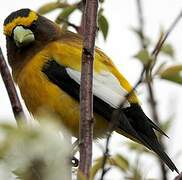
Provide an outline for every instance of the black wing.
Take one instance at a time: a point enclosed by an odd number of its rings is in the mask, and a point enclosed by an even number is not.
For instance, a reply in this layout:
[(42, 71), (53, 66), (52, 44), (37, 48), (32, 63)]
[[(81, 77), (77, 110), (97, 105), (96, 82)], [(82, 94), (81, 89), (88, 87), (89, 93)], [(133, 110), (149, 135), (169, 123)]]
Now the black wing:
[[(162, 147), (159, 143), (153, 129), (157, 130), (164, 135), (167, 135), (163, 131), (150, 120), (144, 113), (141, 108), (138, 104), (133, 104), (129, 107), (121, 109), (115, 109), (108, 104), (97, 96), (93, 96), (93, 110), (97, 113), (105, 118), (106, 120), (110, 121), (113, 116), (117, 122), (118, 128), (119, 128), (129, 135), (133, 137), (139, 141), (147, 147), (157, 153), (161, 159), (165, 162), (172, 171), (174, 170), (178, 172), (177, 168), (168, 156), (164, 151)], [(54, 60), (49, 60), (43, 67), (42, 72), (47, 76), (50, 81), (59, 87), (67, 93), (72, 97), (78, 101), (79, 101), (79, 97), (80, 85), (76, 81), (71, 78), (67, 72), (66, 68), (58, 63)]]
[[(78, 101), (79, 101), (80, 97), (79, 98), (80, 89), (80, 85), (70, 77), (66, 70), (67, 69), (63, 66), (62, 66), (54, 60), (49, 60), (44, 66), (42, 70), (43, 73), (45, 73), (49, 80), (55, 84), (67, 93), (72, 97)], [(107, 120), (110, 120), (113, 112), (114, 108), (96, 96), (93, 96), (93, 111), (102, 116)]]

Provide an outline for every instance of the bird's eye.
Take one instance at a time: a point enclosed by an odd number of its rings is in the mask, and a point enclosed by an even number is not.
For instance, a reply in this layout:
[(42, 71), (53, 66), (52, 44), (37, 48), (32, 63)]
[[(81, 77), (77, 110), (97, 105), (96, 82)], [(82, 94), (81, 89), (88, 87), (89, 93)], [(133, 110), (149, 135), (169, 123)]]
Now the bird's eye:
[(35, 30), (37, 27), (37, 23), (35, 21), (31, 24), (30, 29)]

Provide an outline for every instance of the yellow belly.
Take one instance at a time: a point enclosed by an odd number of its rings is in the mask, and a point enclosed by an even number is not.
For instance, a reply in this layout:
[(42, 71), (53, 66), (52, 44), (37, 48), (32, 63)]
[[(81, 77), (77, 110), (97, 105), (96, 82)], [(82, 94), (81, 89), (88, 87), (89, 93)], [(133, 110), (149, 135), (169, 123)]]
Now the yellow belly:
[[(41, 70), (42, 67), (45, 62), (37, 58), (28, 62), (17, 77), (16, 81), (20, 89), (21, 94), (29, 111), (34, 115), (34, 117), (42, 115), (42, 112), (51, 113), (55, 114), (59, 119), (67, 128), (71, 132), (73, 136), (78, 137), (79, 131), (80, 108), (79, 103), (74, 99), (51, 82), (48, 79)], [(95, 138), (103, 136), (106, 131), (108, 126), (108, 122), (98, 114), (94, 114), (95, 121), (94, 130), (94, 136)]]

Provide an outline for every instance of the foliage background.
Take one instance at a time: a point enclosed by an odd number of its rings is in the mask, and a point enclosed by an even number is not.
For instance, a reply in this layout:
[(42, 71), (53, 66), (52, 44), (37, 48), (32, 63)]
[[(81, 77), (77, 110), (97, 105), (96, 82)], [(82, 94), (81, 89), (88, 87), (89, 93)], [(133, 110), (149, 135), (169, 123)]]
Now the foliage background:
[[(136, 81), (142, 68), (141, 63), (134, 58), (133, 57), (139, 50), (140, 45), (136, 35), (131, 31), (131, 27), (137, 27), (138, 25), (136, 9), (136, 2), (132, 0), (122, 1), (114, 0), (112, 1), (105, 1), (104, 5), (104, 14), (108, 20), (109, 24), (109, 31), (107, 41), (104, 41), (103, 37), (99, 36), (96, 44), (106, 52), (110, 56), (121, 71), (133, 85)], [(159, 115), (161, 120), (166, 120), (170, 117), (172, 117), (173, 121), (170, 129), (168, 133), (171, 139), (166, 139), (166, 145), (168, 148), (169, 153), (176, 163), (179, 170), (182, 163), (182, 156), (178, 156), (181, 152), (181, 140), (182, 136), (181, 129), (181, 118), (182, 114), (181, 110), (182, 104), (182, 89), (180, 85), (157, 79), (154, 85), (157, 98)], [(158, 39), (161, 28), (165, 29), (168, 28), (171, 23), (182, 8), (182, 2), (179, 0), (143, 0), (143, 6), (146, 24), (145, 33), (155, 44)], [(0, 21), (1, 25), (0, 32), (0, 41), (5, 55), (5, 41), (2, 32), (3, 21), (7, 15), (13, 11), (24, 7), (28, 7), (35, 10), (45, 3), (51, 0), (40, 0), (36, 1), (28, 0), (15, 0), (17, 1), (5, 0), (1, 5), (0, 10)], [(171, 64), (181, 63), (182, 55), (182, 35), (181, 37), (182, 22), (180, 22), (166, 42), (172, 44), (175, 50), (175, 57), (173, 61), (168, 56), (161, 56), (160, 62), (166, 61)], [(126, 142), (126, 139), (115, 134), (111, 141), (111, 154), (120, 153), (129, 158), (134, 164), (136, 156), (135, 153), (128, 153), (128, 149), (126, 145), (123, 145), (123, 142)], [(14, 122), (10, 104), (4, 87), (1, 80), (0, 82), (0, 119), (5, 120), (9, 119)], [(154, 158), (148, 155), (141, 157), (141, 166), (146, 177), (158, 177), (159, 171)], [(139, 86), (138, 91), (145, 113), (150, 116), (150, 110), (147, 104), (147, 91), (144, 86)], [(102, 155), (102, 151), (100, 149), (100, 145), (96, 144), (94, 151), (95, 157)], [(81, 17), (78, 12), (71, 17), (72, 22), (79, 23), (78, 17)], [(55, 16), (59, 11), (55, 11), (47, 16), (54, 20)], [(119, 176), (117, 170), (114, 170), (116, 177)], [(175, 174), (170, 173), (170, 177), (174, 177)], [(104, 148), (104, 140), (101, 143)], [(75, 2), (74, 0), (70, 0), (69, 2)]]

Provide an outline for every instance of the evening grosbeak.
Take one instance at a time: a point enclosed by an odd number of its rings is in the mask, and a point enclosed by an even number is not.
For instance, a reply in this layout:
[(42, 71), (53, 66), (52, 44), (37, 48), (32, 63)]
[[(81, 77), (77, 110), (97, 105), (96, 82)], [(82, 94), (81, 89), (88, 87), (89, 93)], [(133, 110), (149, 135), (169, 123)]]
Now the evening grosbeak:
[[(58, 25), (44, 17), (29, 9), (22, 9), (10, 14), (4, 21), (4, 33), (6, 37), (8, 62), (12, 69), (13, 78), (19, 87), (22, 96), (28, 109), (35, 117), (39, 116), (42, 111), (55, 114), (66, 128), (71, 132), (73, 136), (78, 137), (79, 131), (80, 110), (79, 99), (79, 94), (81, 70), (81, 66), (82, 44), (83, 40), (82, 36), (69, 31), (61, 29)], [(139, 103), (137, 96), (134, 91), (128, 96), (123, 108), (118, 108), (128, 93), (132, 91), (132, 87), (115, 66), (109, 57), (96, 47), (95, 52), (93, 84), (93, 104), (95, 124), (94, 125), (94, 138), (102, 138), (108, 129), (108, 125), (114, 111), (117, 121), (115, 130), (119, 133), (135, 141), (139, 142), (155, 152), (167, 165), (172, 170), (178, 172), (177, 168), (165, 152), (159, 143), (155, 134), (154, 130), (158, 131), (164, 135), (166, 134), (145, 115)]]

